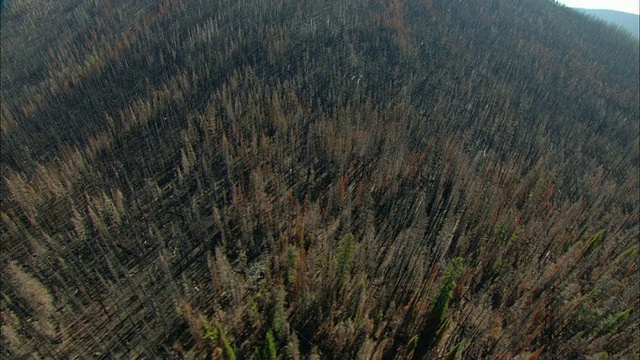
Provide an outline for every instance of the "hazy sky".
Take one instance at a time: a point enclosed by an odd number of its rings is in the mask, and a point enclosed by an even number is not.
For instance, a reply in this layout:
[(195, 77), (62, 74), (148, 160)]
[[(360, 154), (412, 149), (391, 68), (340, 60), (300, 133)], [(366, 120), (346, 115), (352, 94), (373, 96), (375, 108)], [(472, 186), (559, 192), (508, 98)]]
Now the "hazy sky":
[(578, 8), (601, 9), (608, 9), (620, 11), (630, 13), (639, 14), (640, 0), (559, 0), (557, 1), (564, 4), (569, 7)]

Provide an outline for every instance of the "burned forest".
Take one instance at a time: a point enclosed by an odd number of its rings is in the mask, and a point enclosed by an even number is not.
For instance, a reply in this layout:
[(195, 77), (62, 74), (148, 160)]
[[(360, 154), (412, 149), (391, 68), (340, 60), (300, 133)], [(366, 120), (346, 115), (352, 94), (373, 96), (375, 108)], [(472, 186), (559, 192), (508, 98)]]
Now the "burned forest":
[(579, 359), (638, 358), (640, 354), (639, 196), (640, 192), (638, 39), (549, 0), (162, 0), (158, 1), (20, 0), (4, 2), (1, 17), (1, 336), (0, 357), (10, 359), (52, 358), (141, 359)]

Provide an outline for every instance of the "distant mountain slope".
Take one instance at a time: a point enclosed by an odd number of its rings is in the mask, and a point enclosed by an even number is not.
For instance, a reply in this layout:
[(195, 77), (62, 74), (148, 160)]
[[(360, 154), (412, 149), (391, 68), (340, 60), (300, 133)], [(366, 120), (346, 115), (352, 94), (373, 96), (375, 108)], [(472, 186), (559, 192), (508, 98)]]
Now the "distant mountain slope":
[(622, 12), (611, 10), (587, 9), (575, 9), (581, 12), (617, 26), (633, 34), (636, 38), (640, 37), (640, 16), (638, 15)]

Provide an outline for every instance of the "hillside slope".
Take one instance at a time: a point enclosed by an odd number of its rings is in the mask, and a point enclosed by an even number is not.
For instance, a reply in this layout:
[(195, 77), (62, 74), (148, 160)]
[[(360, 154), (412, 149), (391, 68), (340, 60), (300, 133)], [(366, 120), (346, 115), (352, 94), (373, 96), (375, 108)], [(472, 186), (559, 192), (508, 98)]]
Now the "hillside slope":
[(1, 135), (2, 307), (2, 357), (181, 358), (314, 358), (485, 358), (534, 355), (547, 359), (599, 356), (637, 357), (640, 295), (638, 267), (639, 171), (639, 58), (637, 42), (550, 1), (469, 0), (205, 1), (164, 0), (158, 3), (38, 0), (6, 3), (2, 16)]

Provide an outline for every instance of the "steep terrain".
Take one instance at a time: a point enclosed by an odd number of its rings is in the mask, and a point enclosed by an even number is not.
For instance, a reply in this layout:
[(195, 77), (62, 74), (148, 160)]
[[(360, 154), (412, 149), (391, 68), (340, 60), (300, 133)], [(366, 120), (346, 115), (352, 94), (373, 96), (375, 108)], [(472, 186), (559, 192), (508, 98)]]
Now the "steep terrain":
[(1, 166), (2, 356), (10, 358), (292, 358), (506, 358), (519, 355), (534, 358), (638, 357), (640, 295), (638, 266), (639, 178), (639, 58), (637, 41), (547, 0), (350, 0), (134, 1), (8, 1), (2, 15)]

